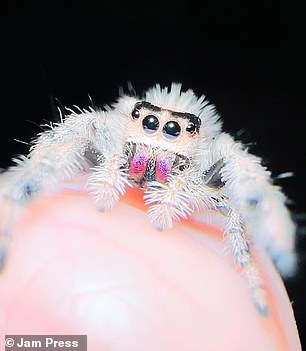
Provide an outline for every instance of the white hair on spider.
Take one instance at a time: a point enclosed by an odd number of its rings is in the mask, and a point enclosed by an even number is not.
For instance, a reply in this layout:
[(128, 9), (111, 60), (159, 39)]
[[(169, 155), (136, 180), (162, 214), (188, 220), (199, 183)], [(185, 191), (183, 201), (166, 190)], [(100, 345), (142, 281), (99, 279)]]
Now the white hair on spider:
[(190, 89), (183, 91), (181, 83), (174, 82), (169, 86), (162, 87), (159, 83), (155, 85), (145, 92), (144, 99), (154, 105), (177, 112), (187, 112), (198, 116), (205, 127), (205, 134), (209, 134), (214, 135), (221, 130), (222, 123), (214, 105), (210, 104), (205, 95), (197, 96), (192, 89)]
[[(268, 311), (264, 285), (253, 257), (253, 246), (260, 245), (267, 251), (283, 276), (292, 274), (295, 269), (295, 225), (286, 206), (286, 198), (280, 188), (274, 185), (268, 170), (262, 166), (260, 158), (253, 155), (230, 135), (222, 131), (220, 117), (213, 106), (202, 95), (198, 98), (192, 89), (184, 90), (179, 82), (166, 87), (156, 84), (141, 96), (121, 95), (117, 102), (102, 109), (78, 109), (47, 130), (39, 134), (33, 143), (28, 155), (21, 158), (3, 175), (0, 190), (0, 200), (9, 201), (12, 215), (39, 193), (79, 174), (87, 174), (86, 189), (99, 211), (111, 210), (125, 193), (127, 186), (140, 187), (144, 193), (144, 199), (148, 207), (148, 219), (157, 230), (170, 230), (178, 219), (188, 219), (195, 211), (202, 212), (209, 210), (216, 211), (225, 218), (224, 243), (229, 246), (237, 266), (243, 271), (255, 305), (262, 315), (267, 315)], [(4, 250), (1, 246), (1, 239), (8, 236), (11, 227), (4, 222), (0, 229), (0, 265), (4, 258)]]

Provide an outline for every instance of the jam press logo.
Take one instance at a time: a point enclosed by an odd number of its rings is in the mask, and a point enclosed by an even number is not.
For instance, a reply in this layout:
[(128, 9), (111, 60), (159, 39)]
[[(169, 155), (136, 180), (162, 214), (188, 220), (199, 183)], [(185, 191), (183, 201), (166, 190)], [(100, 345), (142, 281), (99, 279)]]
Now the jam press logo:
[(42, 351), (47, 350), (57, 351), (59, 350), (63, 351), (67, 350), (80, 351), (87, 351), (87, 335), (5, 335), (5, 351), (38, 350)]

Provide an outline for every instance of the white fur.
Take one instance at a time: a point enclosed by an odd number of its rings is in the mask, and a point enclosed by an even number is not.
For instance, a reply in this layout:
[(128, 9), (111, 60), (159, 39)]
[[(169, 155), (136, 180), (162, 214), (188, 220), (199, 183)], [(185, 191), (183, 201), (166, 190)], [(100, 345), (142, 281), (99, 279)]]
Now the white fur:
[[(130, 185), (128, 178), (127, 156), (124, 152), (126, 142), (132, 141), (139, 145), (146, 145), (157, 153), (159, 149), (175, 154), (184, 154), (184, 146), (177, 147), (176, 143), (156, 138), (150, 143), (150, 136), (134, 135), (128, 126), (131, 120), (131, 113), (136, 102), (144, 100), (163, 109), (194, 114), (201, 119), (201, 127), (198, 135), (190, 139), (193, 143), (185, 150), (191, 166), (181, 172), (175, 169), (165, 184), (155, 181), (147, 182), (144, 196), (149, 208), (149, 219), (158, 230), (170, 229), (174, 220), (188, 217), (195, 210), (200, 211), (204, 208), (219, 211), (226, 216), (227, 220), (224, 230), (226, 240), (238, 265), (243, 268), (256, 306), (264, 315), (267, 306), (262, 291), (262, 283), (252, 257), (251, 246), (253, 242), (261, 244), (271, 256), (280, 272), (286, 275), (292, 274), (295, 267), (295, 257), (294, 250), (295, 228), (285, 204), (286, 199), (280, 189), (272, 184), (270, 173), (262, 166), (259, 158), (251, 154), (238, 142), (221, 130), (221, 122), (215, 108), (206, 101), (204, 95), (198, 98), (192, 90), (182, 91), (182, 84), (172, 83), (170, 87), (161, 87), (158, 83), (141, 97), (123, 95), (111, 106), (105, 106), (103, 110), (70, 110), (71, 114), (60, 123), (51, 125), (48, 130), (40, 134), (33, 144), (29, 154), (16, 160), (16, 166), (9, 169), (3, 179), (0, 190), (0, 196), (3, 200), (12, 202), (12, 211), (45, 188), (72, 177), (81, 172), (88, 173), (88, 188), (99, 210), (109, 210), (118, 202), (119, 194), (124, 195), (126, 185)], [(205, 173), (221, 159), (224, 165), (219, 173), (225, 186), (217, 190), (205, 183)], [(96, 155), (98, 163), (93, 169), (85, 155), (88, 150)], [(3, 227), (0, 231), (4, 237), (8, 232), (9, 228)]]

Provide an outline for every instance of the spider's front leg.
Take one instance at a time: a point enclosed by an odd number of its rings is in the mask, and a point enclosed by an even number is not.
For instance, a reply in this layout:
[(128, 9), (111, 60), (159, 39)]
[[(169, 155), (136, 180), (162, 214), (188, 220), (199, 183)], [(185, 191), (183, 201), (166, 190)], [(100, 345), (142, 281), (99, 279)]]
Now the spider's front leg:
[(114, 205), (118, 202), (119, 196), (125, 194), (125, 188), (127, 185), (130, 186), (128, 179), (127, 171), (124, 167), (125, 161), (119, 156), (115, 155), (107, 159), (103, 158), (100, 158), (99, 163), (100, 164), (93, 168), (93, 172), (88, 178), (87, 182), (87, 186), (90, 191), (90, 194), (93, 198), (95, 202), (96, 206), (99, 211), (106, 211), (112, 209)]
[[(174, 220), (178, 220), (184, 218), (193, 213), (194, 209), (207, 208), (211, 207), (212, 202), (206, 189), (201, 183), (201, 176), (196, 167), (190, 163), (191, 160), (178, 157), (174, 162), (176, 166), (164, 177), (164, 173), (161, 177), (159, 171), (157, 171), (157, 178), (166, 178), (164, 181), (152, 181), (147, 183), (147, 187), (144, 198), (149, 206), (149, 218), (151, 222), (157, 230), (166, 230), (171, 229)], [(162, 162), (157, 162), (157, 168), (162, 170), (170, 168), (169, 164), (165, 165), (167, 158), (162, 156), (158, 159)]]
[(188, 195), (186, 191), (187, 181), (186, 173), (182, 172), (181, 174), (175, 175), (170, 175), (166, 183), (164, 183), (157, 181), (148, 182), (148, 188), (146, 189), (144, 198), (147, 205), (150, 205), (148, 213), (150, 221), (158, 231), (171, 229), (174, 220), (178, 220), (180, 218), (185, 218), (192, 213), (192, 209), (188, 200)]

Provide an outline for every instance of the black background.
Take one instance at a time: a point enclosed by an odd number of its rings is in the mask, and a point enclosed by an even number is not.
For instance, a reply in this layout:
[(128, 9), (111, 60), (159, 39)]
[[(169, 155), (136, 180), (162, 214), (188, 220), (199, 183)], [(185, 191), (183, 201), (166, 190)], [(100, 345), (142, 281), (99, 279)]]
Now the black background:
[[(292, 201), (291, 208), (303, 227), (305, 175), (305, 67), (303, 9), (292, 4), (282, 4), (277, 1), (246, 3), (167, 0), (143, 1), (96, 1), (72, 2), (40, 1), (12, 1), (1, 2), (1, 83), (0, 166), (7, 167), (12, 156), (27, 152), (28, 146), (13, 140), (29, 141), (32, 136), (40, 131), (39, 125), (48, 120), (58, 121), (57, 98), (64, 107), (76, 104), (82, 107), (91, 106), (91, 99), (97, 107), (116, 99), (120, 87), (126, 88), (129, 81), (139, 93), (156, 83), (167, 84), (173, 81), (183, 82), (183, 87), (194, 89), (197, 94), (205, 94), (209, 101), (214, 104), (224, 120), (224, 129), (239, 136), (244, 143), (256, 142), (251, 150), (259, 155), (275, 176), (281, 172), (292, 171), (295, 176), (278, 182)], [(304, 302), (305, 292), (305, 232), (300, 228), (298, 238), (298, 249), (301, 267), (297, 277), (286, 282), (295, 313), (302, 342), (305, 344), (306, 311)]]

